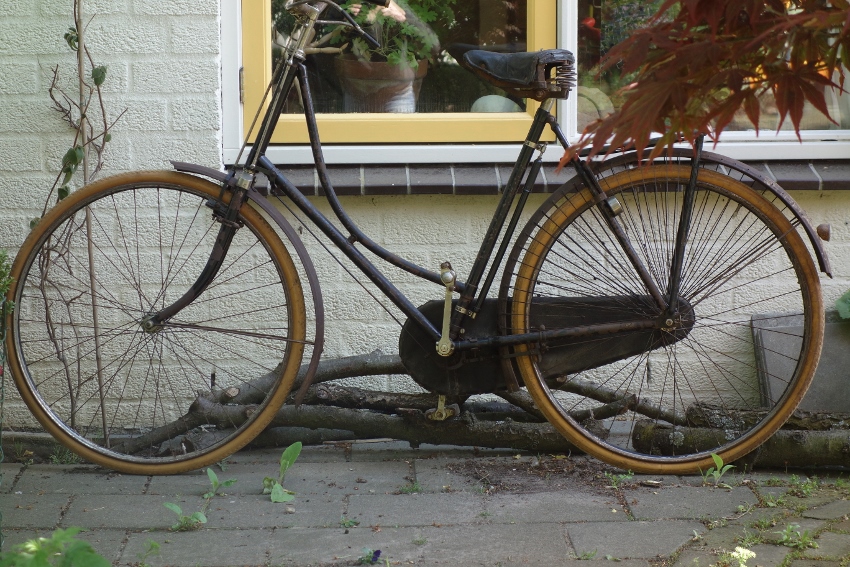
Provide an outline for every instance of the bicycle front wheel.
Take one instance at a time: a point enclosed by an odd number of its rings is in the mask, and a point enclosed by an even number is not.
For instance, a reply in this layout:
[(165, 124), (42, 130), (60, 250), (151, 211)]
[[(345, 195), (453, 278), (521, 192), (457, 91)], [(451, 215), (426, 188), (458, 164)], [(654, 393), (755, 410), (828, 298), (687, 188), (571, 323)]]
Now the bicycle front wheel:
[(168, 474), (197, 468), (220, 460), (247, 444), (268, 424), (288, 394), (296, 376), (305, 346), (306, 320), (303, 296), (295, 266), (281, 239), (259, 213), (248, 204), (241, 208), (239, 227), (217, 276), (197, 299), (157, 328), (145, 330), (141, 324), (151, 315), (170, 305), (194, 285), (209, 256), (220, 227), (206, 201), (219, 199), (220, 187), (200, 178), (173, 172), (142, 172), (106, 178), (77, 191), (54, 207), (37, 225), (20, 250), (13, 267), (14, 284), (9, 297), (16, 303), (7, 343), (11, 371), (23, 399), (42, 426), (67, 447), (88, 460), (113, 469), (134, 474)]
[[(793, 226), (772, 204), (748, 186), (713, 171), (700, 170), (683, 265), (677, 317), (670, 321), (652, 298), (602, 216), (588, 188), (579, 185), (562, 188), (539, 209), (521, 235), (513, 259), (523, 258), (509, 272), (511, 300), (510, 330), (515, 334), (604, 323), (658, 321), (652, 328), (550, 341), (541, 348), (518, 347), (516, 364), (530, 394), (550, 422), (581, 449), (623, 469), (654, 473), (686, 473), (713, 466), (712, 452), (729, 462), (753, 450), (785, 422), (805, 393), (816, 368), (823, 338), (823, 312), (819, 279), (809, 252)], [(606, 193), (618, 200), (623, 210), (616, 218), (661, 293), (666, 296), (684, 192), (690, 175), (690, 167), (664, 164), (623, 171), (599, 180)]]

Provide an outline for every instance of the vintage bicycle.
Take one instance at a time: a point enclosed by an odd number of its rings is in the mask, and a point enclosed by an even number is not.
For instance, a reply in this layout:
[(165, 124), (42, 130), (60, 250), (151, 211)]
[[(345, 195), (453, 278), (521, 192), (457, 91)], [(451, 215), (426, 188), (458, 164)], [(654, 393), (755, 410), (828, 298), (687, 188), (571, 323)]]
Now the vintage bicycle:
[[(701, 149), (676, 149), (651, 162), (624, 148), (605, 160), (573, 159), (574, 177), (551, 194), (520, 230), (520, 219), (542, 164), (542, 134), (549, 127), (563, 148), (570, 146), (551, 110), (555, 100), (566, 98), (575, 82), (574, 56), (566, 50), (505, 54), (474, 50), (463, 55), (465, 68), (509, 93), (541, 102), (468, 276), (458, 279), (448, 257), (439, 270), (422, 267), (393, 254), (368, 237), (347, 215), (326, 173), (303, 51), (327, 13), (374, 43), (338, 5), (329, 0), (290, 0), (286, 6), (296, 23), (266, 93), (267, 106), (245, 160), (223, 172), (187, 163), (174, 163), (175, 171), (134, 172), (102, 179), (62, 199), (34, 228), (15, 259), (7, 342), (10, 369), (22, 397), (39, 423), (70, 449), (92, 462), (128, 473), (165, 474), (197, 468), (220, 460), (247, 444), (268, 425), (290, 394), (305, 356), (310, 360), (295, 401), (308, 389), (324, 348), (324, 301), (313, 261), (289, 218), (317, 230), (407, 317), (399, 335), (399, 355), (414, 381), (440, 396), (437, 418), (452, 415), (444, 402), (490, 392), (526, 388), (544, 417), (580, 449), (624, 469), (662, 473), (690, 472), (713, 465), (712, 452), (730, 462), (754, 450), (783, 424), (803, 396), (815, 371), (822, 343), (824, 319), (818, 270), (830, 273), (824, 249), (806, 215), (780, 187), (749, 166)], [(318, 210), (264, 154), (291, 90), (300, 91), (317, 173), (341, 229)], [(434, 300), (417, 307), (363, 252), (436, 285)]]

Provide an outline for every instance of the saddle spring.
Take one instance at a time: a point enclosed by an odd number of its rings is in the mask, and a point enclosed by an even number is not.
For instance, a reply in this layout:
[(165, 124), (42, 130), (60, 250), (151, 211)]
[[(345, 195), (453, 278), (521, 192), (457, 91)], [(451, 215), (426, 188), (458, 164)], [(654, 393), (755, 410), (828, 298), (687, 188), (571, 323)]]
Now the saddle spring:
[(572, 63), (568, 61), (564, 61), (554, 66), (555, 68), (555, 75), (553, 80), (556, 87), (568, 93), (572, 88), (576, 86), (577, 73)]

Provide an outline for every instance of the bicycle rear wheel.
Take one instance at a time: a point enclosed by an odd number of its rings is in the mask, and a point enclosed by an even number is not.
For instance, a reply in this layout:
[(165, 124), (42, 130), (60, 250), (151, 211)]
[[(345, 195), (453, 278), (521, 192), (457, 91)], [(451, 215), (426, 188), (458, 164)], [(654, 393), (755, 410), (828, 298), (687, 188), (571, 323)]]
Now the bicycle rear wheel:
[[(521, 333), (594, 323), (657, 320), (656, 328), (551, 342), (542, 349), (518, 346), (516, 364), (527, 389), (548, 420), (580, 449), (621, 468), (654, 473), (683, 473), (713, 466), (711, 452), (728, 462), (749, 453), (780, 427), (801, 400), (814, 374), (823, 341), (823, 312), (819, 279), (809, 252), (793, 226), (775, 207), (748, 186), (713, 171), (700, 170), (679, 295), (681, 316), (671, 324), (661, 324), (661, 310), (653, 301), (602, 217), (588, 188), (567, 185), (551, 197), (529, 221), (512, 254), (502, 292), (511, 296), (510, 332)], [(662, 294), (666, 293), (684, 191), (690, 175), (689, 166), (653, 165), (614, 174), (599, 181), (608, 195), (616, 197), (624, 209), (617, 219)]]
[(247, 444), (268, 424), (288, 394), (299, 368), (305, 345), (306, 319), (303, 296), (296, 269), (282, 241), (261, 215), (247, 203), (239, 215), (244, 226), (237, 231), (222, 266), (212, 283), (197, 299), (152, 333), (142, 329), (143, 319), (174, 302), (195, 283), (209, 256), (220, 226), (213, 218), (206, 200), (219, 198), (220, 187), (200, 178), (173, 172), (140, 172), (107, 178), (76, 191), (41, 219), (20, 250), (13, 267), (15, 283), (9, 294), (16, 304), (7, 340), (9, 365), (22, 398), (43, 427), (66, 446), (89, 461), (120, 471), (138, 474), (168, 474), (197, 468), (220, 460)]

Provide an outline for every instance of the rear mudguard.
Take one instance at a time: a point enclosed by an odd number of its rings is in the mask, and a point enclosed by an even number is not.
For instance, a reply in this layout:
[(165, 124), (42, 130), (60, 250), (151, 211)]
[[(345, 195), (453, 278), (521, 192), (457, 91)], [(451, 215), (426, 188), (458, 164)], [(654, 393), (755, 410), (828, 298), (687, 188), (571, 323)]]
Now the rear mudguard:
[[(252, 188), (248, 194), (250, 199), (276, 222), (292, 245), (303, 267), (310, 286), (315, 312), (315, 334), (313, 351), (309, 365), (296, 398), (298, 404), (314, 378), (323, 351), (324, 337), (324, 317), (323, 298), (316, 271), (311, 258), (297, 232), (283, 215), (266, 199), (257, 190)], [(199, 165), (182, 162), (172, 161), (174, 169), (181, 172), (207, 177), (222, 183), (227, 181), (228, 173)]]
[[(716, 153), (703, 151), (700, 158), (700, 167), (714, 170), (732, 177), (760, 192), (770, 193), (786, 207), (785, 214), (795, 226), (801, 226), (810, 241), (821, 272), (832, 277), (830, 264), (821, 240), (805, 212), (783, 188), (765, 174), (739, 161)], [(629, 151), (595, 163), (590, 166), (600, 178), (637, 166), (639, 159), (636, 152)], [(692, 150), (687, 148), (676, 148), (670, 153), (657, 158), (658, 161), (670, 158), (677, 160), (690, 160), (693, 155)], [(580, 179), (574, 177), (565, 184), (578, 187), (581, 185)]]

